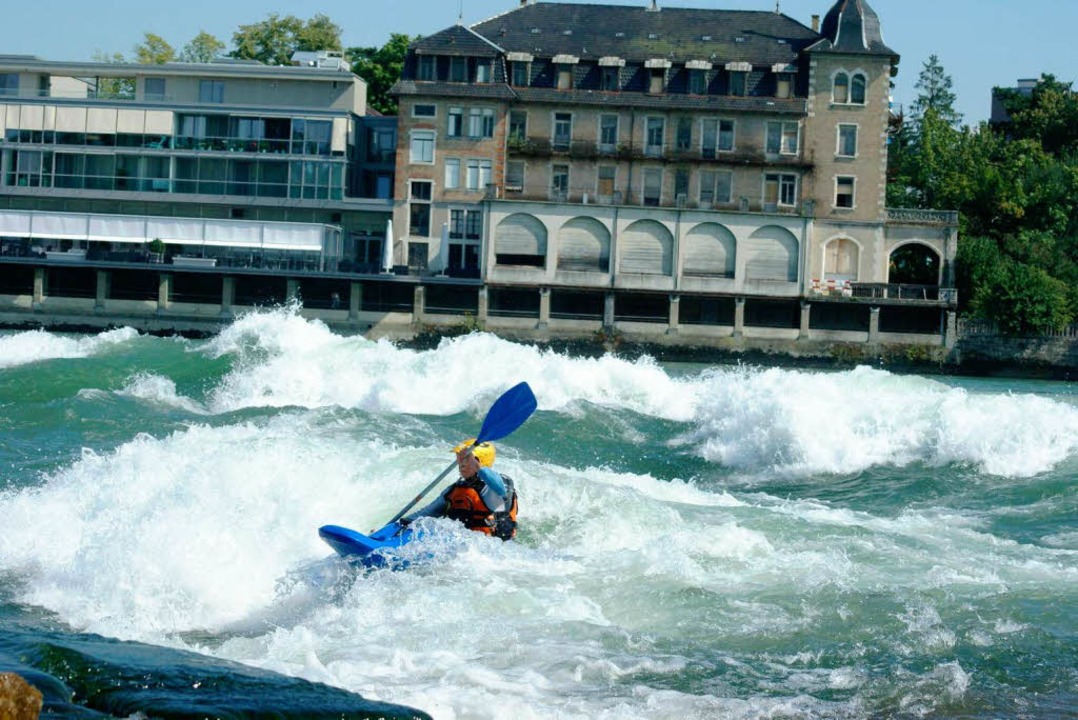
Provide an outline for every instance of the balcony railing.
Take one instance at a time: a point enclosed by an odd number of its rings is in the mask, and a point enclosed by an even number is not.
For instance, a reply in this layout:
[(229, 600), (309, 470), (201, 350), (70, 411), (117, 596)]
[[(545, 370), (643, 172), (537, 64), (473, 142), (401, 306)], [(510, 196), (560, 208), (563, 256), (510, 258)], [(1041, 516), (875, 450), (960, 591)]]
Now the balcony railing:
[(959, 215), (958, 211), (949, 211), (907, 208), (887, 208), (887, 222), (900, 223), (942, 225), (958, 225)]
[(928, 285), (881, 283), (871, 283), (829, 280), (825, 281), (814, 280), (811, 289), (813, 295), (842, 298), (896, 301), (916, 301), (946, 304), (950, 306), (957, 306), (958, 298), (957, 289)]

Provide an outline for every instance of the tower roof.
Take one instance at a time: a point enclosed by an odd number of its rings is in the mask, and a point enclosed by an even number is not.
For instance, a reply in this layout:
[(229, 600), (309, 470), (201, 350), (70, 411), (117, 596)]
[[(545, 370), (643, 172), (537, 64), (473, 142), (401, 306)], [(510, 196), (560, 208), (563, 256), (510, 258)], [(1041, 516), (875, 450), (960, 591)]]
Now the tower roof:
[(897, 63), (898, 54), (886, 45), (883, 38), (879, 17), (866, 0), (837, 0), (824, 18), (821, 28), (822, 40), (809, 49), (818, 52), (829, 52), (847, 54), (860, 54), (885, 55), (893, 57)]

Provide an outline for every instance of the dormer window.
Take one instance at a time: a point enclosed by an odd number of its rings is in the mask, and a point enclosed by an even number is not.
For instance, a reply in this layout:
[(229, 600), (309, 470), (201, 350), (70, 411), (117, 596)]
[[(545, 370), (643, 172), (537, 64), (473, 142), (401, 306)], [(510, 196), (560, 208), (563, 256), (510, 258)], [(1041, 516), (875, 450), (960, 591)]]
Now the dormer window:
[(419, 57), (418, 70), (418, 79), (421, 81), (435, 81), (437, 78), (436, 63), (437, 57), (429, 55), (423, 55)]
[(475, 83), (480, 84), (491, 83), (491, 72), (492, 68), (490, 59), (481, 58), (476, 61)]
[(788, 73), (778, 73), (776, 76), (776, 88), (775, 97), (782, 99), (790, 98), (792, 95), (792, 75)]
[(706, 94), (707, 90), (707, 79), (705, 70), (694, 69), (689, 71), (689, 94), (700, 95)]
[(449, 74), (448, 82), (467, 83), (467, 58), (454, 56), (450, 57)]
[(729, 82), (728, 94), (732, 96), (743, 96), (746, 94), (747, 80), (747, 73), (742, 71), (735, 71), (730, 73)]
[(664, 59), (658, 58), (645, 61), (645, 67), (649, 72), (649, 94), (662, 94), (665, 90), (667, 72), (671, 65), (671, 61)]
[(557, 90), (567, 90), (572, 89), (572, 83), (573, 65), (558, 65), (557, 78)]
[(617, 91), (619, 88), (619, 67), (603, 67), (601, 70), (601, 89), (605, 91)]
[(529, 64), (521, 61), (512, 62), (512, 85), (520, 87), (521, 86), (527, 86), (529, 83)]

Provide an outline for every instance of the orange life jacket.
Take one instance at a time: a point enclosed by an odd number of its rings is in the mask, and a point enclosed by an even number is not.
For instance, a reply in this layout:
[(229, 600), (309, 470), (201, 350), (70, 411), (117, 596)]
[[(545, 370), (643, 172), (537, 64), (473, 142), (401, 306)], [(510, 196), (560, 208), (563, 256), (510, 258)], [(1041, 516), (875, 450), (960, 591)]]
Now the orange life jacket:
[(462, 522), (469, 529), (506, 540), (510, 540), (515, 536), (518, 505), (516, 492), (511, 479), (506, 476), (502, 476), (509, 494), (508, 511), (493, 512), (483, 501), (481, 494), (484, 484), (478, 477), (458, 480), (449, 490), (445, 496), (447, 504), (446, 517)]

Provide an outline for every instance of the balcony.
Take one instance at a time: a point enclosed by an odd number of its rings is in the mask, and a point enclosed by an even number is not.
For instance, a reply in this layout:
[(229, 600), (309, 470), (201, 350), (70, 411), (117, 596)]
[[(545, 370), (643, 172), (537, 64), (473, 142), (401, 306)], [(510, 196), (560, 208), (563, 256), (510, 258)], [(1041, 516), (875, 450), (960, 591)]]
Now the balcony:
[(944, 226), (957, 226), (960, 214), (956, 211), (951, 211), (905, 208), (887, 208), (886, 213), (888, 222), (893, 223)]
[(929, 285), (874, 283), (829, 280), (822, 282), (813, 280), (811, 295), (836, 299), (844, 299), (856, 302), (871, 301), (884, 304), (908, 304), (913, 303), (937, 306), (956, 307), (958, 303), (958, 289)]

